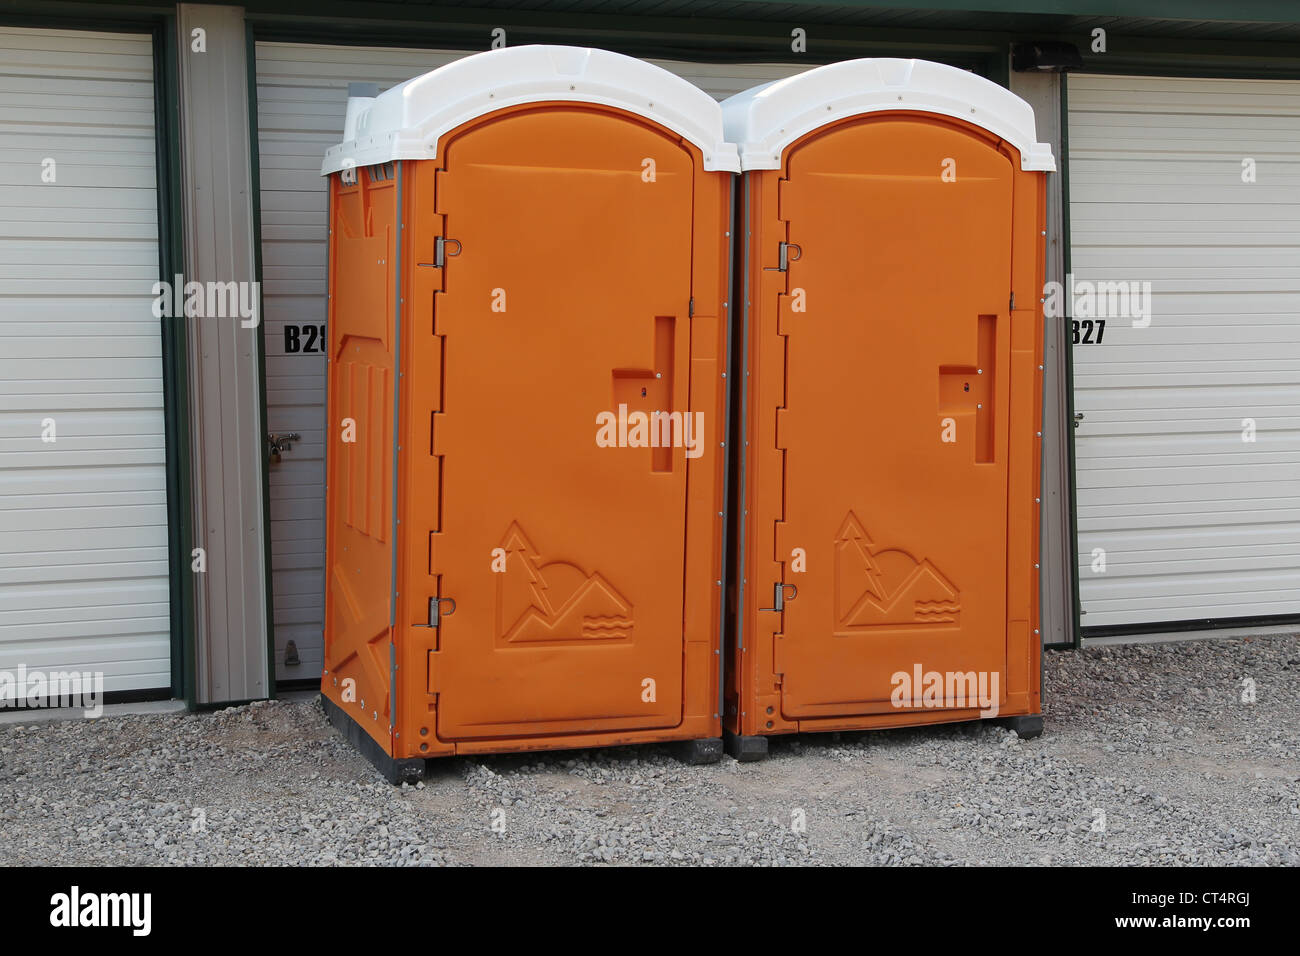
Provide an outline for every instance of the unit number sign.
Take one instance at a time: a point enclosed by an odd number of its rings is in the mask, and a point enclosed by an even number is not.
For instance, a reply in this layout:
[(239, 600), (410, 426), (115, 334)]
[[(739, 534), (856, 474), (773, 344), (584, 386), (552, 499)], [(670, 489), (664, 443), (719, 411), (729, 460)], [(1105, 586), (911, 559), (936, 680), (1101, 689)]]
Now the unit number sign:
[(284, 325), (284, 354), (313, 353), (321, 353), (325, 352), (326, 332), (326, 325)]
[(1072, 320), (1073, 344), (1101, 344), (1106, 326), (1106, 320), (1102, 319), (1094, 320), (1087, 319), (1083, 320)]

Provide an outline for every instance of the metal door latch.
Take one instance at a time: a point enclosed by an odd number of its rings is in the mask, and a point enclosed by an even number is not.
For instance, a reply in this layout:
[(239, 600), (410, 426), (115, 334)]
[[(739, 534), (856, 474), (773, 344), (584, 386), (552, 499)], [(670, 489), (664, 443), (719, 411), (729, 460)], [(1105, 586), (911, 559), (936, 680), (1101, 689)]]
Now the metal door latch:
[(1077, 429), (1081, 421), (1084, 420), (1084, 414), (1080, 412), (1074, 413), (1073, 427)]
[(292, 443), (301, 440), (301, 435), (297, 432), (280, 435), (267, 433), (268, 453), (271, 463), (279, 463), (281, 459), (281, 453), (292, 450)]
[[(428, 267), (441, 268), (445, 266), (447, 258), (458, 256), (462, 250), (462, 245), (459, 240), (436, 237), (434, 263), (417, 263), (422, 267)], [(449, 250), (447, 246), (454, 246), (454, 250)]]
[(765, 267), (763, 271), (777, 271), (786, 272), (790, 262), (797, 261), (801, 258), (802, 252), (801, 247), (796, 244), (785, 242), (779, 243), (779, 263), (777, 267)]
[(443, 602), (449, 605), (449, 609), (442, 616), (451, 616), (456, 611), (456, 603), (453, 599), (433, 597), (428, 600), (428, 623), (412, 626), (426, 628), (438, 628), (440, 623), (440, 606)]
[[(784, 610), (784, 605), (787, 600), (794, 600), (797, 596), (797, 589), (795, 585), (778, 582), (774, 586), (774, 606), (770, 608), (761, 608), (758, 610), (767, 611), (775, 611), (779, 612)], [(786, 598), (784, 593), (787, 588), (791, 591), (790, 595), (788, 599)]]

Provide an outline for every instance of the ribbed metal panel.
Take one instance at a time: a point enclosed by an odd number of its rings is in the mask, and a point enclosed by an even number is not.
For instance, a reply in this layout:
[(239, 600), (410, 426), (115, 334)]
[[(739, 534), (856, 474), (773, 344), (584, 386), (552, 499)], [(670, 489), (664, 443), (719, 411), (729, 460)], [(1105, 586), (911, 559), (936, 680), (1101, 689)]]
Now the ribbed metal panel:
[[(159, 274), (152, 40), (148, 35), (0, 28), (0, 668), (103, 671), (107, 692), (163, 688), (171, 684), (165, 460), (160, 325), (151, 312), (151, 289)], [(54, 419), (55, 442), (41, 441), (44, 419)], [(54, 160), (55, 182), (42, 182), (43, 161)]]
[[(1300, 613), (1300, 82), (1072, 75), (1068, 85), (1072, 264), (1076, 279), (1150, 281), (1153, 293), (1151, 326), (1136, 329), (1128, 319), (1108, 320), (1102, 345), (1074, 345), (1077, 462), (1080, 587), (1084, 627)], [(1256, 162), (1257, 183), (1242, 182), (1243, 159)], [(1243, 441), (1246, 418), (1256, 423), (1256, 441)], [(1095, 549), (1105, 549), (1105, 571), (1093, 570)]]
[[(207, 571), (196, 575), (196, 700), (208, 703), (264, 698), (270, 694), (267, 622), (263, 472), (266, 447), (262, 431), (261, 382), (258, 347), (260, 328), (244, 327), (241, 316), (189, 318), (195, 545), (207, 550)], [(180, 80), (185, 208), (185, 260), (188, 280), (204, 283), (250, 283), (255, 279), (246, 40), (242, 8), (181, 3), (176, 19), (182, 48)], [(188, 51), (194, 29), (206, 30), (206, 53)]]

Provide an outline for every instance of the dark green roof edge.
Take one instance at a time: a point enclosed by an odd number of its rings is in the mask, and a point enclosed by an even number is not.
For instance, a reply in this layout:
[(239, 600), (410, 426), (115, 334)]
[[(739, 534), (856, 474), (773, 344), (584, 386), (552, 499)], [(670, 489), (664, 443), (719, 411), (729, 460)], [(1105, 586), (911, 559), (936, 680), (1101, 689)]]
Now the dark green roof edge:
[[(1171, 27), (1194, 22), (1233, 24), (1300, 24), (1300, 5), (1293, 0), (1108, 0), (926, 0), (922, 3), (910, 3), (905, 0), (731, 0), (721, 3), (704, 1), (696, 7), (707, 18), (719, 8), (731, 11), (722, 18), (732, 22), (757, 19), (778, 22), (788, 20), (793, 9), (804, 9), (813, 23), (819, 13), (942, 14), (981, 14), (1022, 16), (1093, 17), (1126, 21), (1151, 20), (1166, 21)], [(482, 22), (511, 21), (527, 14), (570, 18), (591, 16), (657, 18), (653, 11), (663, 4), (641, 0), (623, 0), (601, 4), (597, 12), (539, 0), (523, 0), (510, 6), (485, 3), (481, 6), (395, 0), (314, 3), (301, 0), (246, 0), (241, 4), (250, 15), (339, 16), (346, 9), (357, 19)], [(0, 0), (0, 17), (42, 9), (112, 16), (158, 16), (173, 13), (175, 4), (153, 0)], [(677, 14), (679, 18), (696, 19), (698, 14)], [(196, 0), (200, 2), (223, 3), (228, 0)], [(335, 8), (327, 14), (322, 8)]]
[(1300, 7), (1292, 0), (1235, 0), (1229, 4), (1221, 0), (974, 0), (929, 0), (923, 3), (909, 3), (895, 0), (742, 0), (732, 2), (759, 7), (766, 5), (837, 7), (848, 10), (882, 10), (928, 12), (953, 12), (1114, 17), (1132, 19), (1146, 18), (1185, 21), (1202, 21), (1293, 23), (1300, 21)]

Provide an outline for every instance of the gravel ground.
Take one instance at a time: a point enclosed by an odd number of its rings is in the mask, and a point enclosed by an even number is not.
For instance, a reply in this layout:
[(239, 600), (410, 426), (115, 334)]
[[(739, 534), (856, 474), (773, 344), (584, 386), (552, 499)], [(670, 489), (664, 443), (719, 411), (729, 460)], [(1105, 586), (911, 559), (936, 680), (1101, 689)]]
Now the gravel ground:
[[(270, 702), (205, 714), (142, 715), (0, 728), (0, 864), (744, 864), (1300, 864), (1300, 636), (1104, 647), (1047, 656), (1047, 732), (1031, 742), (990, 724), (777, 738), (766, 762), (689, 767), (655, 746), (435, 762), (430, 780), (413, 788), (388, 786), (327, 723), (315, 701)], [(1245, 677), (1256, 682), (1256, 703), (1241, 701)]]

